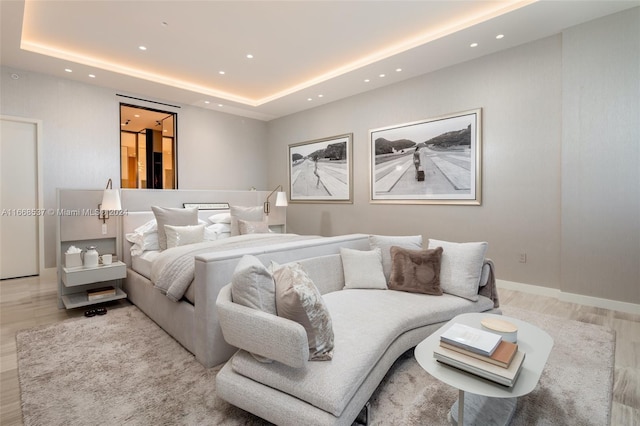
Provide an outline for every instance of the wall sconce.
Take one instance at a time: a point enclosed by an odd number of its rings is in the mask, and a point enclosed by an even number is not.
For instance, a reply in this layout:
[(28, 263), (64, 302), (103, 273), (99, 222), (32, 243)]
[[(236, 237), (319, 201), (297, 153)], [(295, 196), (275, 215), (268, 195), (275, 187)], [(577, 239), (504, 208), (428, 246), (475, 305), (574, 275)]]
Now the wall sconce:
[(99, 220), (102, 220), (104, 225), (109, 217), (108, 211), (117, 211), (122, 210), (119, 189), (112, 189), (112, 181), (113, 180), (109, 179), (106, 187), (103, 193), (102, 203), (98, 205), (99, 215)]
[(267, 197), (264, 203), (264, 213), (269, 216), (270, 210), (270, 205), (269, 198), (278, 190), (275, 204), (277, 207), (284, 207), (288, 206), (286, 194), (283, 190), (282, 185), (278, 185)]

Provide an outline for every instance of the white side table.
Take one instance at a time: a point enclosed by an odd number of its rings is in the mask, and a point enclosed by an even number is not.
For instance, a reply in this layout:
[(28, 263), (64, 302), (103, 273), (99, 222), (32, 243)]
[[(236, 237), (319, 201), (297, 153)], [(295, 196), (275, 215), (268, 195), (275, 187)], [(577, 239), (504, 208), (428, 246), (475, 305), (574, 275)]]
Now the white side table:
[[(553, 345), (553, 340), (544, 330), (518, 319), (488, 313), (469, 313), (457, 316), (416, 346), (414, 353), (419, 365), (433, 376), (445, 383), (459, 389), (459, 400), (451, 407), (451, 416), (461, 426), (465, 418), (472, 424), (508, 425), (515, 411), (517, 397), (528, 394), (536, 387)], [(434, 348), (439, 347), (440, 335), (454, 323), (460, 323), (481, 329), (480, 321), (488, 317), (494, 317), (511, 322), (518, 327), (518, 348), (526, 353), (521, 372), (513, 387), (506, 387), (439, 363), (433, 356)], [(469, 393), (465, 401), (465, 392)]]

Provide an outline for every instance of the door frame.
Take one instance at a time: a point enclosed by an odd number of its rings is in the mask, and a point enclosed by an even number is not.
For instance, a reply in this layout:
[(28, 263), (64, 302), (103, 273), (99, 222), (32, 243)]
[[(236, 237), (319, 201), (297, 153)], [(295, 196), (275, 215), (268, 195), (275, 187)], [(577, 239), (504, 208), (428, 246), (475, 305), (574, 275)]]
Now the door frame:
[[(42, 162), (42, 120), (29, 118), (5, 115), (0, 115), (0, 121), (10, 121), (22, 123), (34, 124), (36, 128), (36, 166), (37, 198), (38, 220), (38, 274), (41, 275), (45, 269), (44, 221), (45, 215), (51, 215), (49, 212), (56, 213), (54, 209), (44, 209), (43, 183)], [(56, 264), (59, 262), (57, 258)]]

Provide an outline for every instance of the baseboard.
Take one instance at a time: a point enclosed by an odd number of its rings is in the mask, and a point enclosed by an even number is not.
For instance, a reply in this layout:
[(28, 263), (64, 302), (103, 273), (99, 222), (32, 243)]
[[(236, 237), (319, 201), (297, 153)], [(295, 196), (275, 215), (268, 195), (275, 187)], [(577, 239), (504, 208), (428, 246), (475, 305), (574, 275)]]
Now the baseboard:
[(555, 298), (561, 301), (623, 312), (634, 314), (640, 314), (640, 304), (636, 304), (608, 299), (594, 297), (571, 293), (563, 292), (559, 289), (545, 287), (497, 279), (496, 282), (497, 287), (532, 294)]

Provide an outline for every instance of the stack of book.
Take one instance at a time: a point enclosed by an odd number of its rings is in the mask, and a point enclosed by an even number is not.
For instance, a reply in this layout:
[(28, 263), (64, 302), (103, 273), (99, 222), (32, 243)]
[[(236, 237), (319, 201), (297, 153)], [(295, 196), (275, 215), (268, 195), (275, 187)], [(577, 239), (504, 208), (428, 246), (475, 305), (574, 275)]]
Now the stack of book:
[(116, 295), (116, 289), (113, 287), (101, 287), (103, 288), (98, 288), (87, 290), (87, 299), (90, 301), (102, 299), (110, 297)]
[(476, 375), (508, 387), (513, 386), (520, 372), (526, 354), (518, 349), (518, 345), (502, 339), (500, 335), (461, 324), (455, 323), (440, 336), (440, 346), (434, 350), (434, 358), (442, 363)]

